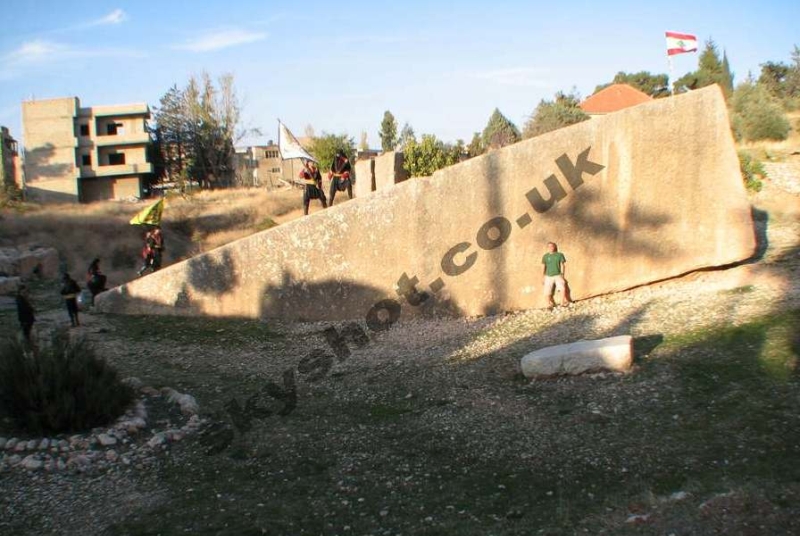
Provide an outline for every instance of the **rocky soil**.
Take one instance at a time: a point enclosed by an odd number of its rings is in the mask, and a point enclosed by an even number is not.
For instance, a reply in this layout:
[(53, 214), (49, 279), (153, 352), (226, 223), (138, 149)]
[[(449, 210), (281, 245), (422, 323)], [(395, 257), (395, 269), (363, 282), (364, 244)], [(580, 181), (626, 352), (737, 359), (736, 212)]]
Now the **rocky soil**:
[[(115, 316), (86, 315), (82, 332), (126, 375), (135, 375), (158, 387), (167, 384), (196, 396), (210, 424), (197, 436), (169, 446), (141, 467), (117, 464), (89, 471), (43, 471), (5, 467), (0, 474), (0, 532), (7, 534), (246, 534), (445, 534), (449, 533), (556, 534), (589, 533), (629, 534), (788, 534), (797, 529), (799, 486), (784, 485), (778, 498), (762, 487), (745, 487), (734, 478), (715, 492), (697, 482), (705, 472), (761, 458), (766, 447), (744, 437), (739, 458), (715, 456), (674, 439), (700, 426), (698, 414), (708, 410), (685, 406), (682, 380), (673, 369), (651, 364), (674, 359), (658, 347), (665, 338), (690, 331), (745, 324), (758, 318), (800, 308), (800, 200), (795, 183), (769, 183), (753, 199), (761, 248), (757, 258), (726, 269), (701, 271), (661, 283), (580, 302), (571, 307), (482, 318), (407, 321), (372, 337), (314, 383), (298, 377), (296, 407), (282, 417), (278, 413), (287, 407), (268, 386), (284, 387), (283, 376), (314, 348), (325, 348), (324, 323), (271, 325), (269, 337), (215, 323), (211, 338), (175, 336), (192, 324), (177, 322), (142, 339), (133, 339), (133, 322)], [(550, 344), (622, 334), (635, 336), (637, 365), (630, 375), (606, 374), (528, 382), (519, 374), (519, 357)], [(786, 434), (796, 438), (800, 427), (796, 412), (785, 413)], [(639, 367), (650, 372), (637, 378)], [(49, 317), (57, 323), (61, 310)]]

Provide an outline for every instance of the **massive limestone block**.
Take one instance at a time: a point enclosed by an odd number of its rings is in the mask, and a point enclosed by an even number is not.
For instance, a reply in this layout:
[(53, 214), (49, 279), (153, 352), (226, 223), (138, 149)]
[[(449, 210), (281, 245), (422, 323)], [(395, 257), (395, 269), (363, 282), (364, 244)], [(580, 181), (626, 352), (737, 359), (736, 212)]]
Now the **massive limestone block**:
[(634, 287), (707, 267), (724, 265), (752, 257), (755, 250), (755, 234), (721, 91), (715, 86), (655, 101), (536, 137), (445, 169), (428, 178), (416, 178), (240, 240), (97, 296), (98, 309), (117, 312), (199, 314), (316, 320), (327, 319), (366, 319), (374, 326), (387, 326), (401, 316), (445, 312), (471, 316), (544, 306), (541, 290), (541, 259), (547, 241), (555, 241), (566, 255), (568, 280), (575, 300)]
[(624, 372), (630, 369), (633, 357), (633, 339), (629, 334), (597, 340), (580, 341), (541, 349), (525, 355), (521, 360), (521, 370), (527, 378), (545, 377), (561, 375), (572, 375), (590, 372), (605, 371)]

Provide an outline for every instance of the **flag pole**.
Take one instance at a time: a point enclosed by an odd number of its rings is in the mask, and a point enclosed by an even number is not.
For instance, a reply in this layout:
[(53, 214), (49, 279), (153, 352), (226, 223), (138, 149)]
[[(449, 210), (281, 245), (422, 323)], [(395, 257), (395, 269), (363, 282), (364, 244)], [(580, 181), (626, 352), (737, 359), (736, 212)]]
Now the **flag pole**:
[(674, 69), (673, 60), (671, 55), (667, 54), (668, 62), (668, 68), (669, 74), (668, 87), (670, 95), (674, 95)]

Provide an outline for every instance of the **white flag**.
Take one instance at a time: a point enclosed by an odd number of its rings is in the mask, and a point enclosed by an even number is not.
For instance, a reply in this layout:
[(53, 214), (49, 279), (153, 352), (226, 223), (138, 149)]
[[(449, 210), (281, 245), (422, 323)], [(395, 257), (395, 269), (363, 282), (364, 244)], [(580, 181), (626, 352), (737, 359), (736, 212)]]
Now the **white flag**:
[(316, 162), (316, 160), (302, 147), (297, 139), (279, 119), (279, 149), (282, 159), (286, 160), (289, 159), (301, 158)]

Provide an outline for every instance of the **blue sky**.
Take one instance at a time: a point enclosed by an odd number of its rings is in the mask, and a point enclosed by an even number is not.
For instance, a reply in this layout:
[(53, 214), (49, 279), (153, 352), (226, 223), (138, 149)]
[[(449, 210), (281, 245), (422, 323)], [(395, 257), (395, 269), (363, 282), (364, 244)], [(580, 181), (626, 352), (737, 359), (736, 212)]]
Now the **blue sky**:
[[(408, 121), (418, 136), (426, 132), (446, 141), (470, 140), (473, 132), (483, 130), (495, 106), (521, 128), (542, 98), (551, 99), (556, 91), (576, 89), (584, 98), (618, 71), (668, 73), (664, 34), (666, 30), (696, 34), (701, 43), (710, 38), (727, 53), (737, 83), (765, 61), (789, 62), (794, 44), (800, 45), (800, 0), (700, 2), (679, 0), (658, 3), (611, 0), (603, 2), (472, 1), (448, 2), (300, 2), (241, 1), (217, 2), (24, 0), (4, 3), (0, 13), (0, 122), (21, 140), (20, 102), (27, 99), (78, 96), (84, 106), (145, 102), (153, 106), (173, 84), (183, 88), (191, 74), (232, 74), (243, 109), (243, 126), (261, 128), (263, 137), (245, 140), (256, 144), (277, 138), (277, 117), (300, 137), (310, 124), (316, 133), (346, 133), (359, 142), (362, 131), (367, 131), (371, 147), (379, 146), (378, 130), (385, 110), (390, 110), (401, 126)], [(697, 68), (697, 53), (674, 56), (675, 78)]]

